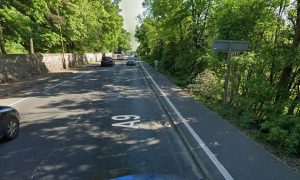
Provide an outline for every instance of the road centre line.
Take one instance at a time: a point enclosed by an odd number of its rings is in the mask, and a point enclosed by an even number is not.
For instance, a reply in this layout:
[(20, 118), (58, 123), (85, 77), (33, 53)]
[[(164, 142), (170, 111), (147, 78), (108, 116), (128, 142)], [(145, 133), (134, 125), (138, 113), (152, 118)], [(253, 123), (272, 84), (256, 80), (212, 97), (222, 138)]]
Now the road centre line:
[(58, 84), (51, 87), (45, 89), (45, 91), (47, 91), (61, 85), (67, 82), (68, 81), (64, 81), (64, 82)]
[(77, 76), (76, 76), (71, 79), (74, 79), (78, 78), (84, 75), (82, 74)]
[(226, 180), (233, 180), (233, 178), (230, 174), (221, 163), (215, 156), (207, 146), (204, 142), (194, 130), (188, 123), (187, 121), (181, 114), (171, 101), (154, 80), (150, 74), (148, 72), (142, 63), (141, 61), (140, 64), (143, 69), (148, 77), (159, 91), (167, 102), (177, 115), (180, 119), (181, 121), (189, 131), (204, 151), (206, 154), (214, 164)]
[[(7, 106), (12, 106), (24, 101), (28, 99), (29, 99), (29, 97), (25, 97), (27, 98), (24, 98), (20, 100), (10, 104)], [(58, 84), (51, 87), (45, 89), (45, 91), (47, 91), (61, 85), (69, 81), (65, 81), (63, 82)], [(72, 78), (73, 79), (79, 78), (80, 77), (84, 75), (85, 74), (81, 74), (77, 76)]]
[(26, 98), (24, 98), (16, 102), (10, 104), (7, 106), (12, 106), (26, 100), (30, 98), (28, 97)]
[[(68, 82), (68, 80), (64, 81), (58, 84), (51, 87), (45, 89), (45, 91), (47, 91), (61, 85)], [(81, 74), (72, 78), (73, 79), (75, 79), (81, 77), (85, 75), (84, 73)], [(92, 72), (87, 72), (89, 73), (85, 73), (88, 74)]]

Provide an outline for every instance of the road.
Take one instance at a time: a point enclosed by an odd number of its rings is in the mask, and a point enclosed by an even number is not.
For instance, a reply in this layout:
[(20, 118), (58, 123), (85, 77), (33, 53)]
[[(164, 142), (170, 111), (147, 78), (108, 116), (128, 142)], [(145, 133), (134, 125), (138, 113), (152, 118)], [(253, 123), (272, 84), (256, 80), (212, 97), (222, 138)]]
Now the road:
[(0, 147), (0, 179), (108, 179), (133, 174), (159, 174), (181, 179), (199, 179), (203, 177), (197, 166), (175, 130), (171, 125), (167, 115), (148, 84), (139, 67), (128, 67), (123, 62), (119, 62), (113, 67), (107, 67), (91, 66), (81, 71), (74, 73), (67, 77), (34, 87), (0, 100), (0, 105), (12, 105), (21, 113), (21, 130), (18, 138), (10, 142), (1, 142)]

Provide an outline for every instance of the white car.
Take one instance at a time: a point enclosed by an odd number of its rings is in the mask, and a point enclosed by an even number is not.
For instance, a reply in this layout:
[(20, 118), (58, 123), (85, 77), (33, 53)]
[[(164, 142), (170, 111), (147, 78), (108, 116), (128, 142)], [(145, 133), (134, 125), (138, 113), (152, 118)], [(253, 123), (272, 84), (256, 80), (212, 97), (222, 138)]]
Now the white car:
[(114, 54), (113, 58), (117, 60), (124, 60), (124, 56), (121, 54)]

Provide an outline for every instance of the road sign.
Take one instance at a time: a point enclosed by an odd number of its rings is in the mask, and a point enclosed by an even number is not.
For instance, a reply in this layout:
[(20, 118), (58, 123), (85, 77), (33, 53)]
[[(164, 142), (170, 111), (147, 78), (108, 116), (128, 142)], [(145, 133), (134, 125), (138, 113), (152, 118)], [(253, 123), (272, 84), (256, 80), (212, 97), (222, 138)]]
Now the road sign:
[(248, 50), (249, 41), (241, 41), (223, 40), (215, 40), (213, 46), (213, 50), (217, 52), (244, 52)]
[(228, 89), (228, 85), (230, 73), (230, 63), (232, 52), (244, 52), (248, 50), (249, 42), (247, 41), (242, 41), (224, 40), (215, 40), (213, 46), (213, 50), (217, 52), (227, 52), (228, 54), (227, 60), (226, 63), (226, 73), (224, 89), (224, 100), (223, 104), (225, 107), (227, 103)]

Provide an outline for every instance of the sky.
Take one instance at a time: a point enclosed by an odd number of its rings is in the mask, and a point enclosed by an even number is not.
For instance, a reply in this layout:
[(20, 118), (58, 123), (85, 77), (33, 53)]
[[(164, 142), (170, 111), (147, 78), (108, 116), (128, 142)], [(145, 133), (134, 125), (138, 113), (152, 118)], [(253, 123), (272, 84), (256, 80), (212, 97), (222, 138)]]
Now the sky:
[(143, 12), (142, 4), (143, 0), (121, 0), (120, 7), (122, 9), (121, 14), (123, 16), (124, 20), (124, 25), (126, 30), (131, 33), (131, 41), (132, 49), (134, 50), (137, 48), (138, 44), (135, 40), (134, 36), (135, 30), (136, 24), (137, 26), (137, 21), (136, 17)]

